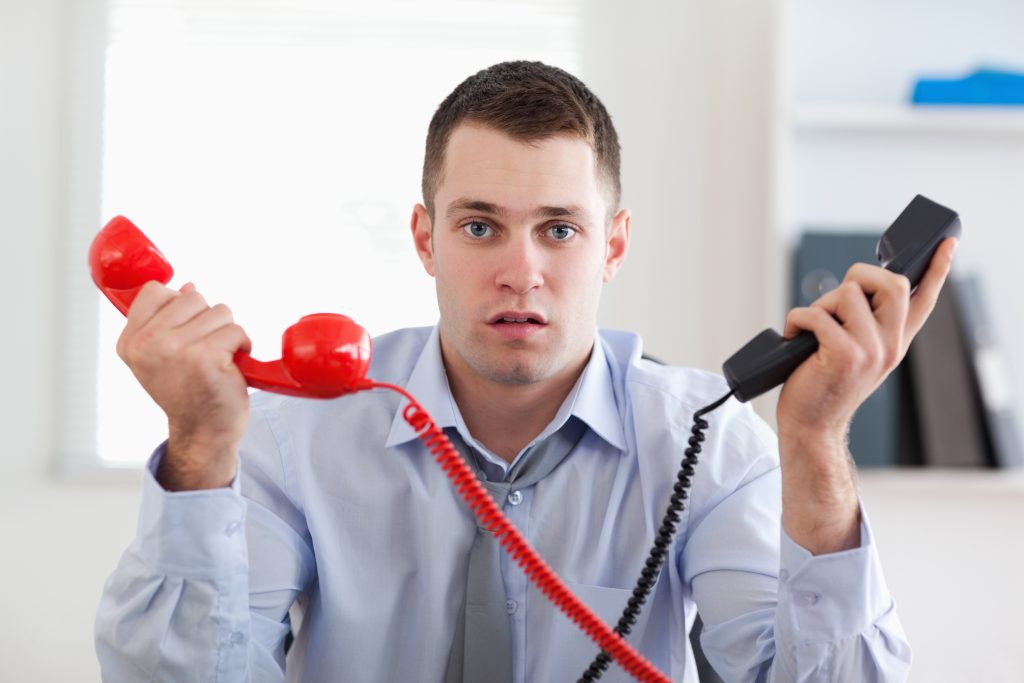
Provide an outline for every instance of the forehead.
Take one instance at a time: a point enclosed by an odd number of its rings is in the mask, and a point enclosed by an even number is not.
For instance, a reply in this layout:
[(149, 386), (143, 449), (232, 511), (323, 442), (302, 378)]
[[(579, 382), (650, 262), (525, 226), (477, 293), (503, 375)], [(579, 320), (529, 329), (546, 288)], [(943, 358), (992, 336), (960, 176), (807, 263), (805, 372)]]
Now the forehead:
[(444, 168), (435, 201), (440, 211), (444, 211), (448, 203), (459, 198), (470, 197), (512, 208), (526, 210), (538, 205), (557, 206), (574, 205), (587, 206), (598, 216), (603, 202), (597, 175), (594, 151), (584, 139), (573, 135), (559, 135), (532, 142), (523, 142), (487, 126), (463, 123), (453, 130), (445, 152)]

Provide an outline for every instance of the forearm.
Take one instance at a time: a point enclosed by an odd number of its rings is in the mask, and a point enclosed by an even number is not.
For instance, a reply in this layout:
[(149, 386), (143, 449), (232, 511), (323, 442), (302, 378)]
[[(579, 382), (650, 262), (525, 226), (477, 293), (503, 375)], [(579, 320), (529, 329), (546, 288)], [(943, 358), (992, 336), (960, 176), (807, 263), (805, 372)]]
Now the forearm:
[(857, 492), (856, 471), (847, 449), (845, 433), (839, 435), (802, 432), (781, 432), (779, 438), (782, 477), (783, 527), (791, 539), (815, 556), (860, 547), (860, 511)]

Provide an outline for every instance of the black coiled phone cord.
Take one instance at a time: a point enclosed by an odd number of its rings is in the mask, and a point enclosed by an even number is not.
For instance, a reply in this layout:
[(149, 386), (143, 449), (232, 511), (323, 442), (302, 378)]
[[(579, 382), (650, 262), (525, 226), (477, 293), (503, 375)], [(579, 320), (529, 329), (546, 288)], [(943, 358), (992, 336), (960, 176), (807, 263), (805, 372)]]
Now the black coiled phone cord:
[[(628, 635), (636, 622), (642, 608), (655, 584), (661, 568), (666, 559), (685, 505), (701, 446), (708, 423), (703, 417), (719, 407), (732, 396), (731, 392), (713, 403), (697, 411), (693, 417), (693, 425), (688, 443), (668, 507), (645, 565), (614, 631), (624, 637)], [(595, 657), (577, 683), (586, 683), (597, 681), (613, 660), (604, 650)]]

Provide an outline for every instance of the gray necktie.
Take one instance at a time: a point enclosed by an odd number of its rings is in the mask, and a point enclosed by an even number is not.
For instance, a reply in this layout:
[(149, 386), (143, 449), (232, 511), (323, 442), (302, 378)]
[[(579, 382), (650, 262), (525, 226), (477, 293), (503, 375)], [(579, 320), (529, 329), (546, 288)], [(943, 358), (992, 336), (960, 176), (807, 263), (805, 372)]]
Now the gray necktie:
[[(469, 557), (465, 603), (457, 622), (447, 670), (446, 683), (511, 683), (511, 631), (506, 605), (506, 595), (500, 565), (500, 546), (493, 534), (478, 525)], [(474, 450), (469, 447), (454, 428), (444, 429), (448, 436), (501, 508), (510, 494), (533, 485), (554, 470), (575, 446), (586, 430), (586, 425), (576, 417), (571, 417), (558, 431), (533, 446), (510, 470), (504, 481), (488, 481)]]

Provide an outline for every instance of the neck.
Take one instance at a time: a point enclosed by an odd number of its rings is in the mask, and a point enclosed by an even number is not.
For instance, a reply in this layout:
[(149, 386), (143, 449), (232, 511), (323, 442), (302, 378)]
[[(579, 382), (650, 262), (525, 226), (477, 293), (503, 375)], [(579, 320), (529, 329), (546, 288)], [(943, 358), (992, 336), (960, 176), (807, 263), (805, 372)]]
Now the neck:
[(467, 427), (474, 438), (508, 463), (549, 424), (580, 376), (590, 356), (589, 352), (582, 358), (545, 380), (526, 385), (507, 385), (487, 380), (474, 373), (457, 371), (448, 360), (442, 343), (443, 357), (451, 391)]

